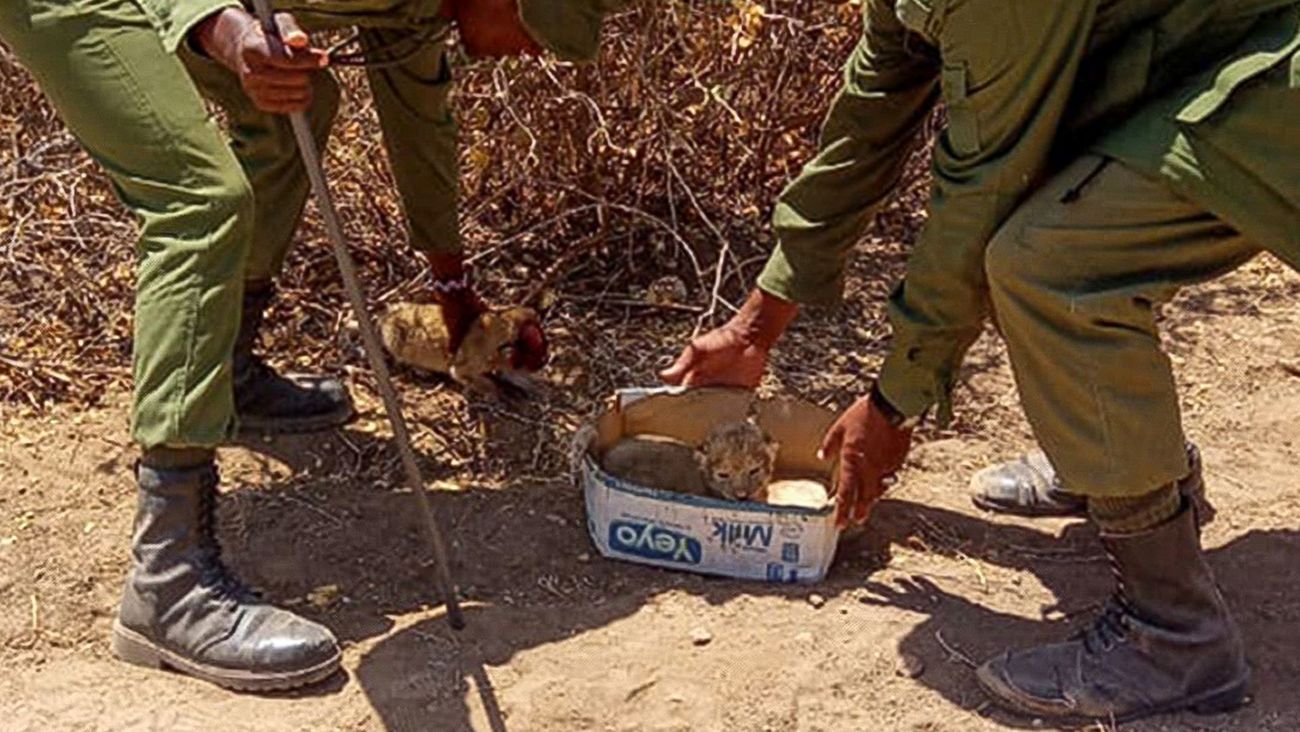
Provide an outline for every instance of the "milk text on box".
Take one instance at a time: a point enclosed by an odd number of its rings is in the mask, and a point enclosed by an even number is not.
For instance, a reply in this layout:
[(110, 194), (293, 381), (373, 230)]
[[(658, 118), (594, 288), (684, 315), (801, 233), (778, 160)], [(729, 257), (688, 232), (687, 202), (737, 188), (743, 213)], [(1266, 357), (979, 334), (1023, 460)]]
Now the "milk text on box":
[(734, 548), (749, 550), (761, 550), (765, 551), (771, 547), (774, 530), (773, 524), (767, 523), (745, 523), (714, 519), (711, 539), (716, 540), (723, 549)]

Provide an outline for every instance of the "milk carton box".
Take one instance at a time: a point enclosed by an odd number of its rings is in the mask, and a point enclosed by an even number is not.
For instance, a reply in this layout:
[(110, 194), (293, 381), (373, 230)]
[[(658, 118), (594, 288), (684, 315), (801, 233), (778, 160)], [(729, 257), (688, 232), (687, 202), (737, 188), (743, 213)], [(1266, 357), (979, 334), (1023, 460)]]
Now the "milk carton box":
[(690, 389), (658, 388), (620, 390), (596, 421), (580, 430), (574, 439), (573, 459), (576, 484), (584, 492), (589, 532), (598, 551), (605, 557), (690, 572), (778, 583), (808, 583), (823, 580), (835, 556), (839, 533), (835, 525), (833, 502), (817, 507), (778, 506), (752, 502), (735, 502), (662, 490), (629, 483), (604, 472), (599, 461), (604, 451), (624, 437), (641, 434), (663, 435), (697, 445), (713, 425), (723, 421), (744, 419), (754, 403), (760, 426), (780, 443), (776, 473), (816, 476), (830, 486), (834, 465), (816, 457), (821, 438), (835, 419), (831, 412), (793, 397), (756, 401), (752, 392), (735, 389)]

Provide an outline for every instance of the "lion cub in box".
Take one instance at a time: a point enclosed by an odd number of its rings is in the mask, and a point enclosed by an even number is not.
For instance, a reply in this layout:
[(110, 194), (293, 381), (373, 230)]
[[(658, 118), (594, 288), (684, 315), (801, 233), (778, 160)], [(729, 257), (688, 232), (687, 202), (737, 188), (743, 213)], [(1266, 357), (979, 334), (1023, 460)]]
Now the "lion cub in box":
[(733, 501), (764, 501), (773, 475), (779, 444), (762, 430), (754, 416), (743, 420), (720, 423), (712, 428), (701, 443), (693, 447), (675, 439), (656, 435), (638, 435), (621, 440), (605, 453), (603, 463), (605, 470), (616, 477), (635, 484), (658, 489), (695, 495), (706, 495)]

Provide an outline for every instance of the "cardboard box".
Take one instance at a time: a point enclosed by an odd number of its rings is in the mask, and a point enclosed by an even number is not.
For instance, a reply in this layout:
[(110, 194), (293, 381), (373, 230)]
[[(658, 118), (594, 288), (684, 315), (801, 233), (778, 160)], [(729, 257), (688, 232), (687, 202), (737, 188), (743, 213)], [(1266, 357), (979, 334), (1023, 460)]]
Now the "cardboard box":
[[(620, 390), (607, 410), (575, 436), (573, 458), (576, 483), (584, 491), (590, 536), (602, 556), (661, 567), (741, 579), (786, 583), (821, 581), (833, 561), (839, 536), (834, 520), (834, 505), (813, 509), (731, 501), (663, 491), (625, 482), (602, 471), (597, 457), (625, 436), (648, 433), (664, 435), (697, 445), (716, 422), (743, 419), (755, 397), (747, 390), (657, 388)], [(830, 485), (833, 465), (815, 457), (820, 440), (836, 417), (829, 411), (800, 400), (783, 398), (758, 401), (759, 424), (782, 445), (777, 458), (777, 473), (817, 476)]]

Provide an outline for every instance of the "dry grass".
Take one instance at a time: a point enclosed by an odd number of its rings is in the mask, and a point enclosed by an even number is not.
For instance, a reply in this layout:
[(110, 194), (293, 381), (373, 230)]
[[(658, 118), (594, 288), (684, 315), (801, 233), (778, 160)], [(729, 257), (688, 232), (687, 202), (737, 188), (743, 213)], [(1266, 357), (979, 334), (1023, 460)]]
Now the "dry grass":
[[(775, 195), (811, 152), (822, 113), (839, 82), (838, 68), (859, 33), (858, 6), (810, 0), (720, 3), (715, 0), (658, 0), (622, 13), (611, 26), (600, 63), (587, 66), (531, 61), (458, 64), (457, 108), (463, 131), (464, 226), (469, 249), (490, 298), (511, 299), (533, 296), (563, 333), (566, 317), (608, 326), (611, 318), (626, 325), (626, 302), (658, 276), (675, 273), (688, 284), (691, 308), (675, 314), (674, 331), (685, 316), (696, 327), (724, 318), (752, 281), (771, 245), (766, 219)], [(93, 403), (111, 386), (129, 379), (134, 227), (95, 166), (83, 155), (16, 62), (5, 54), (0, 64), (0, 409), (43, 410), (58, 402)], [(422, 267), (410, 251), (364, 79), (355, 71), (343, 71), (346, 101), (328, 156), (333, 189), (372, 297), (378, 302), (397, 300), (422, 286)], [(335, 269), (315, 215), (309, 213), (283, 281), (271, 339), (279, 353), (299, 362), (336, 367), (356, 356), (337, 349), (345, 306)], [(919, 220), (924, 185), (919, 167), (905, 196), (886, 214), (858, 279), (861, 298), (878, 298), (898, 273), (903, 248)], [(875, 315), (860, 335), (877, 342), (884, 331)], [(827, 323), (827, 338), (843, 329)]]

